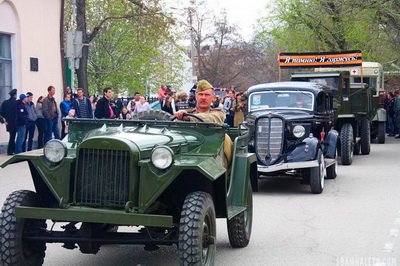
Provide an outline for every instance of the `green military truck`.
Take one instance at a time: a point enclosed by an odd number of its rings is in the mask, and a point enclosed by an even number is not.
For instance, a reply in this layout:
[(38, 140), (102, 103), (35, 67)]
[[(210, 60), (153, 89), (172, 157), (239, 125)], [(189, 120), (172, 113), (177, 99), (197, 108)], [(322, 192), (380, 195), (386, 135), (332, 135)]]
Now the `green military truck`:
[(333, 72), (298, 72), (292, 74), (291, 79), (295, 81), (308, 81), (315, 82), (329, 87), (335, 92), (334, 103), (335, 116), (334, 121), (334, 128), (340, 132), (340, 143), (339, 152), (341, 156), (341, 161), (343, 165), (352, 165), (353, 154), (369, 154), (370, 152), (370, 145), (371, 139), (377, 138), (379, 143), (385, 143), (385, 137), (386, 110), (382, 108), (379, 102), (379, 98), (374, 88), (365, 83), (350, 83), (350, 71), (335, 71)]
[[(1, 166), (27, 161), (36, 191), (19, 190), (10, 194), (4, 204), (0, 219), (0, 265), (40, 265), (44, 262), (46, 243), (64, 243), (63, 248), (72, 249), (78, 247), (82, 253), (95, 254), (103, 244), (128, 244), (143, 245), (146, 250), (156, 250), (161, 245), (177, 245), (178, 262), (182, 265), (213, 265), (216, 252), (216, 218), (226, 218), (231, 247), (245, 247), (249, 243), (252, 225), (252, 207), (251, 176), (257, 177), (256, 155), (247, 152), (248, 132), (244, 127), (234, 130), (214, 123), (162, 121), (171, 118), (163, 114), (161, 120), (106, 120), (68, 119), (69, 135), (62, 140), (50, 140), (43, 149), (15, 155)], [(224, 158), (229, 155), (224, 152), (224, 141), (228, 132), (234, 142), (231, 165), (224, 166)], [(122, 232), (121, 226), (138, 226), (137, 232)], [(153, 110), (151, 115), (153, 119), (161, 112)], [(59, 223), (63, 226), (53, 226)]]

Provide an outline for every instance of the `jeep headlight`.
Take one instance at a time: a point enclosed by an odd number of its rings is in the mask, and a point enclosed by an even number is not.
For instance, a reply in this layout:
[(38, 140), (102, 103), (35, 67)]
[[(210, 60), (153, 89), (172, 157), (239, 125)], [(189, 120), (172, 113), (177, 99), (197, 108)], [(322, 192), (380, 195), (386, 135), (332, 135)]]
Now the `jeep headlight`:
[(151, 160), (153, 164), (156, 168), (163, 169), (170, 167), (173, 161), (173, 152), (169, 147), (165, 146), (159, 146), (154, 148), (151, 154)]
[(304, 136), (305, 134), (305, 128), (301, 125), (296, 125), (293, 129), (293, 134), (296, 138), (300, 138)]
[(65, 144), (59, 140), (55, 139), (54, 139), (47, 142), (44, 147), (44, 155), (46, 159), (52, 163), (57, 163), (61, 161), (67, 154), (67, 148)]

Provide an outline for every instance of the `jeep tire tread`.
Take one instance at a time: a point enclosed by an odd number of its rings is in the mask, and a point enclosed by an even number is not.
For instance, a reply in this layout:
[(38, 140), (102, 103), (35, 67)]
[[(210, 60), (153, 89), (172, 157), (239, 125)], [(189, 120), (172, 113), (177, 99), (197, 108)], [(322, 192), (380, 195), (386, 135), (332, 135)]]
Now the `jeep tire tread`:
[(363, 119), (361, 122), (361, 141), (360, 139), (361, 152), (363, 155), (367, 155), (370, 154), (370, 145), (371, 141), (370, 130), (370, 121), (367, 119)]
[(325, 164), (323, 154), (321, 150), (319, 149), (317, 153), (318, 166), (316, 167), (310, 168), (310, 185), (312, 193), (317, 194), (321, 194), (324, 188), (324, 181), (326, 174)]
[(251, 186), (249, 181), (247, 192), (246, 201), (245, 206), (246, 204), (246, 210), (235, 216), (231, 220), (227, 220), (228, 234), (230, 243), (232, 247), (246, 247), (250, 241), (252, 226), (253, 203), (252, 196), (252, 191)]
[(353, 128), (351, 124), (347, 123), (342, 126), (340, 134), (341, 155), (341, 159), (342, 165), (352, 165), (353, 155), (354, 142), (353, 135)]
[(22, 206), (29, 206), (36, 207), (40, 206), (40, 200), (38, 195), (34, 192), (26, 190), (20, 190), (12, 193), (8, 196), (3, 206), (0, 218), (0, 265), (7, 266), (13, 265), (24, 266), (31, 266), (42, 265), (44, 261), (46, 246), (46, 242), (24, 242), (23, 235), (25, 231), (33, 232), (37, 229), (42, 228), (46, 228), (46, 224), (45, 220), (31, 219), (18, 218), (14, 216), (15, 207)]
[(380, 144), (384, 144), (385, 142), (386, 135), (384, 134), (386, 134), (385, 130), (386, 132), (386, 126), (385, 122), (378, 122), (378, 143)]
[(181, 213), (179, 229), (178, 251), (179, 261), (180, 265), (194, 265), (198, 266), (203, 265), (214, 265), (216, 250), (216, 245), (215, 241), (216, 237), (216, 216), (212, 196), (205, 192), (198, 191), (189, 194), (185, 199)]

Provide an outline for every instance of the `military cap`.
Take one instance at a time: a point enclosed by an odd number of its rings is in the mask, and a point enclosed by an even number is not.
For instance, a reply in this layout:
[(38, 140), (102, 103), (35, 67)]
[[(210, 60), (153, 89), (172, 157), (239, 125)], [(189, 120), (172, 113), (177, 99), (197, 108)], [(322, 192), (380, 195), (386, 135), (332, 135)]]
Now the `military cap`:
[(15, 95), (16, 93), (17, 95), (17, 89), (14, 89), (10, 91), (9, 94), (11, 96)]
[(200, 80), (197, 84), (196, 92), (199, 92), (204, 91), (208, 89), (213, 89), (213, 86), (206, 80)]

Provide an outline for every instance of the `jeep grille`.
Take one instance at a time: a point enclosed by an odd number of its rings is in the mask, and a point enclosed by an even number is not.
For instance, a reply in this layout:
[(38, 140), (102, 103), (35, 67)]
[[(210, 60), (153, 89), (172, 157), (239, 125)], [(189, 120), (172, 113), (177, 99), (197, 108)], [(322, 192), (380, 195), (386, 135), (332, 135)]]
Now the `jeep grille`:
[(80, 150), (78, 158), (76, 181), (76, 203), (84, 205), (97, 205), (106, 206), (123, 207), (129, 199), (130, 159), (130, 155), (129, 151), (113, 150), (89, 149), (85, 148)]
[(268, 165), (273, 164), (281, 153), (283, 138), (283, 123), (282, 119), (278, 118), (260, 118), (257, 123), (256, 138), (256, 149), (257, 155), (259, 159), (263, 164)]

